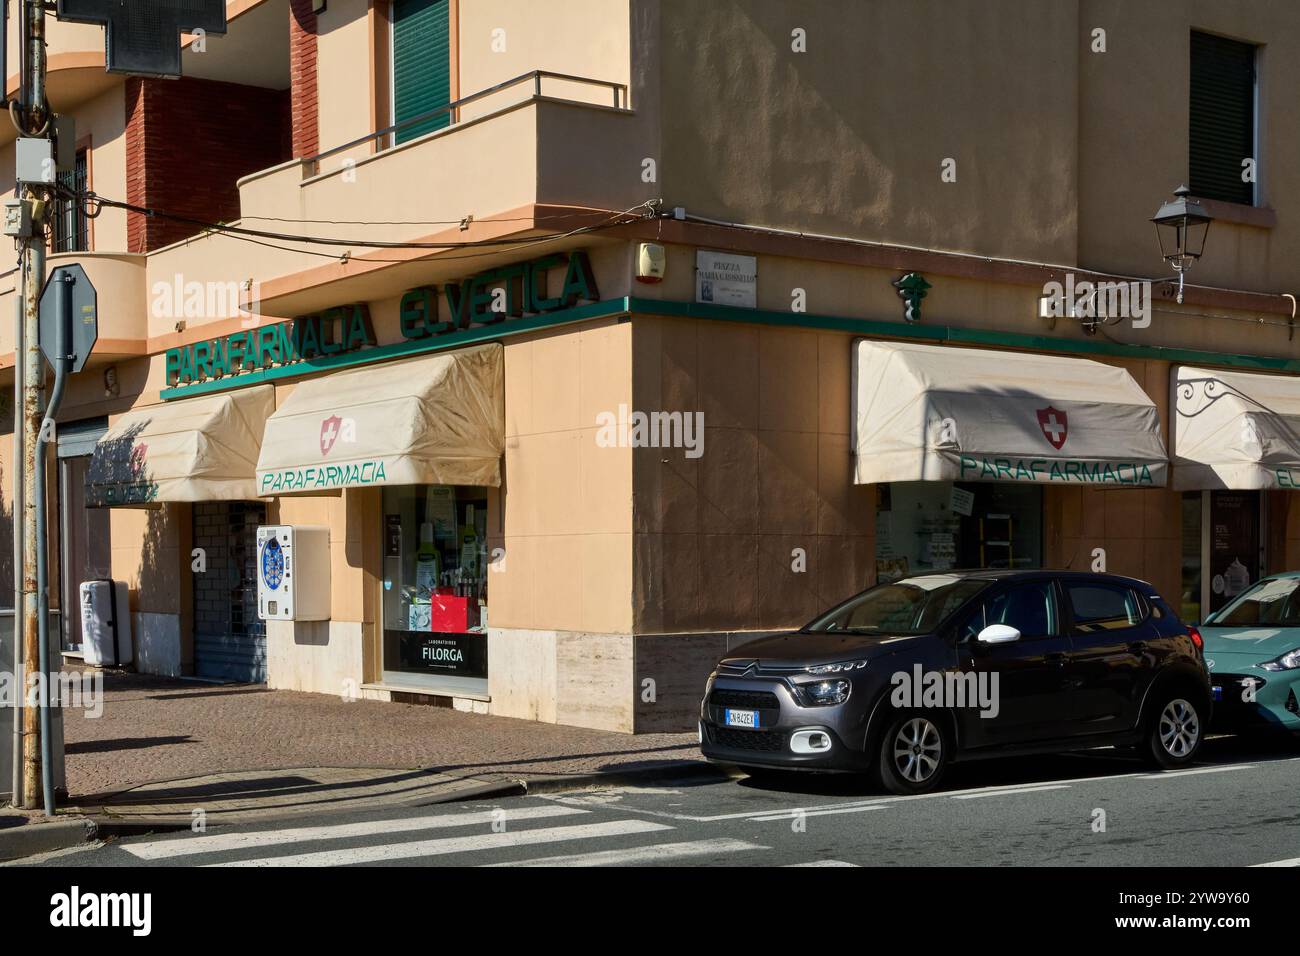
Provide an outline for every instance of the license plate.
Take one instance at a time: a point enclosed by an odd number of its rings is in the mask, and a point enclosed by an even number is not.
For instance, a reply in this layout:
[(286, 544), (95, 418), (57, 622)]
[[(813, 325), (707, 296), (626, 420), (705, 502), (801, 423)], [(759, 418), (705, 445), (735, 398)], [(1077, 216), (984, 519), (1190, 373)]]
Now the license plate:
[(1215, 701), (1223, 701), (1223, 687), (1215, 684), (1212, 688), (1212, 699)]
[(726, 709), (724, 713), (724, 723), (731, 727), (740, 727), (757, 729), (759, 725), (759, 719), (758, 712), (753, 710), (740, 710)]

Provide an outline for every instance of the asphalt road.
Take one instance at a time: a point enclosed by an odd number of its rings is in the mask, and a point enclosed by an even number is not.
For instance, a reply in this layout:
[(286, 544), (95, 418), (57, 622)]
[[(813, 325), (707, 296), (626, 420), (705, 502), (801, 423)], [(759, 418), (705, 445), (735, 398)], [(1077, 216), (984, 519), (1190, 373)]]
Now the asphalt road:
[(1153, 773), (1135, 759), (1115, 750), (970, 764), (952, 768), (940, 792), (919, 797), (888, 797), (853, 777), (804, 775), (762, 784), (750, 778), (669, 780), (639, 787), (626, 786), (383, 812), (314, 815), (287, 823), (120, 839), (27, 862), (44, 866), (152, 866), (431, 865), (435, 866), (606, 865), (777, 866), (1006, 865), (1213, 866), (1300, 865), (1300, 744), (1276, 744), (1221, 738), (1208, 741), (1196, 767), (1175, 773)]

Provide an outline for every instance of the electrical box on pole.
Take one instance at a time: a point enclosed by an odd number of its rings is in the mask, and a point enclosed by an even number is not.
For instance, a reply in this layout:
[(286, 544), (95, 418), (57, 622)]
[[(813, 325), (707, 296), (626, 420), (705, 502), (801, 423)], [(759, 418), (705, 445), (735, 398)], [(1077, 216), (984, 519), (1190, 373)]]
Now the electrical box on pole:
[(105, 25), (106, 71), (161, 77), (179, 77), (181, 73), (181, 53), (180, 34), (187, 33), (226, 34), (226, 0), (57, 0), (57, 16), (59, 20)]

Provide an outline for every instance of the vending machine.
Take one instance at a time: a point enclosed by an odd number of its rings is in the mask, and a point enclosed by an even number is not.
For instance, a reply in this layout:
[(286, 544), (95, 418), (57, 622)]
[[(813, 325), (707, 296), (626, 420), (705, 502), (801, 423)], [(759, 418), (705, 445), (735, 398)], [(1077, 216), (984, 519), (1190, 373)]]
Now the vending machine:
[(257, 528), (257, 569), (259, 618), (264, 621), (322, 621), (331, 617), (329, 529), (324, 527), (277, 525)]

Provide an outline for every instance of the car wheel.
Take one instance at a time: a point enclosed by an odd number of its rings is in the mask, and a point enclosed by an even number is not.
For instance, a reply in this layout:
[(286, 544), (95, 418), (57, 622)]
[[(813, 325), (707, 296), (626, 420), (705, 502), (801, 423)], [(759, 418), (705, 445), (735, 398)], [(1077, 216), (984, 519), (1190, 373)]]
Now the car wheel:
[(921, 713), (908, 713), (900, 716), (890, 723), (881, 739), (878, 772), (882, 785), (892, 793), (904, 795), (927, 792), (937, 786), (948, 764), (948, 743), (940, 726), (931, 716)]
[(1187, 697), (1175, 693), (1165, 698), (1164, 703), (1154, 715), (1147, 732), (1144, 753), (1151, 763), (1163, 769), (1171, 769), (1185, 766), (1191, 763), (1199, 749), (1203, 736), (1204, 724), (1200, 708)]

